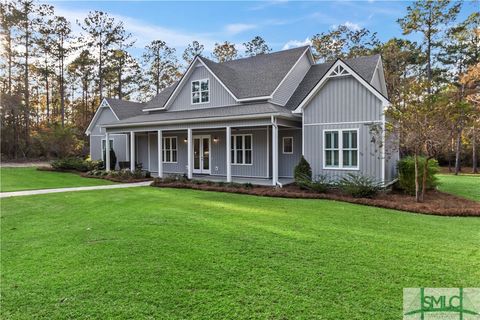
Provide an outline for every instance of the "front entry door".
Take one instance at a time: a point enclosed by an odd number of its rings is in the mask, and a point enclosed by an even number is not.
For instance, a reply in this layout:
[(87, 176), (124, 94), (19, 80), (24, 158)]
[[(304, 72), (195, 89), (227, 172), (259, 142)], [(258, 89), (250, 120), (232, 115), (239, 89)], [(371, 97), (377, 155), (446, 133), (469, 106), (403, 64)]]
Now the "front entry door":
[(193, 162), (193, 172), (203, 174), (211, 174), (210, 163), (211, 158), (210, 153), (211, 146), (210, 135), (203, 135), (201, 136), (193, 136), (193, 149), (194, 147), (193, 154), (194, 157)]

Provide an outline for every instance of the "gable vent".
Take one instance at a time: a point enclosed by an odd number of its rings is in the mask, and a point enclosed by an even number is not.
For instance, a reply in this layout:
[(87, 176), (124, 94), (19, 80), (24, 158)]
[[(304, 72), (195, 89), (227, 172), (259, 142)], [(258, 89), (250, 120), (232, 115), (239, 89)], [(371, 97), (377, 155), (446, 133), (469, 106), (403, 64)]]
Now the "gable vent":
[(350, 73), (344, 68), (340, 65), (339, 65), (335, 67), (335, 68), (328, 77), (338, 77), (350, 75)]

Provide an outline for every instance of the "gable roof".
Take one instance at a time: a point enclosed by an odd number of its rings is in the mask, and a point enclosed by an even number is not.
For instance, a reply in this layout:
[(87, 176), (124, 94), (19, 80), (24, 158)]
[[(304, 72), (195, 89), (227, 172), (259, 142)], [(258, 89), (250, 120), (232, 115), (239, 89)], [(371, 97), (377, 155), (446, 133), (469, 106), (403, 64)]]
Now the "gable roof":
[(164, 89), (157, 95), (145, 104), (144, 104), (143, 108), (146, 109), (153, 109), (162, 108), (165, 104), (173, 92), (177, 85), (178, 85), (179, 81), (176, 81), (170, 86)]
[(208, 67), (230, 90), (238, 99), (245, 99), (257, 97), (270, 97), (280, 83), (299, 59), (310, 47), (307, 46), (265, 54), (258, 55), (251, 57), (233, 60), (221, 63), (217, 63), (203, 57), (200, 58)]
[(129, 101), (111, 98), (105, 98), (105, 99), (112, 110), (118, 119), (121, 120), (138, 115), (143, 114), (143, 108), (145, 107), (145, 103), (140, 103)]
[[(297, 108), (300, 104), (308, 95), (336, 62), (338, 59), (337, 60), (319, 64), (312, 65), (310, 69), (305, 76), (285, 106), (287, 109), (293, 110)], [(381, 55), (374, 55), (372, 56), (367, 56), (341, 60), (351, 68), (362, 78), (369, 83), (372, 78)]]

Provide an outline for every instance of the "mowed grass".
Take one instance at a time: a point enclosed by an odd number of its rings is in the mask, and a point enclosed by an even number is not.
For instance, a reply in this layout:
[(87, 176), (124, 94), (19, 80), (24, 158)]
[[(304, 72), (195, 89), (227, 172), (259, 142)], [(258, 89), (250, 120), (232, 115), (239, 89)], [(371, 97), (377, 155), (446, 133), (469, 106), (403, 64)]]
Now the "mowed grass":
[(443, 174), (438, 175), (440, 185), (439, 183), (438, 190), (449, 193), (473, 200), (480, 201), (480, 175), (460, 175), (456, 176), (452, 174), (447, 175)]
[(397, 319), (402, 317), (402, 289), (408, 287), (480, 287), (480, 218), (470, 218), (429, 216), (324, 200), (281, 199), (211, 192), (143, 187), (128, 189), (64, 193), (3, 199), (1, 203), (2, 214), (1, 237), (2, 288), (0, 319), (67, 319), (78, 318), (113, 319), (295, 319)]
[(84, 178), (76, 174), (59, 172), (43, 171), (38, 171), (35, 167), (15, 168), (2, 167), (0, 170), (0, 191), (3, 192), (29, 190), (59, 188), (90, 186), (104, 185), (113, 184), (110, 181), (101, 179)]

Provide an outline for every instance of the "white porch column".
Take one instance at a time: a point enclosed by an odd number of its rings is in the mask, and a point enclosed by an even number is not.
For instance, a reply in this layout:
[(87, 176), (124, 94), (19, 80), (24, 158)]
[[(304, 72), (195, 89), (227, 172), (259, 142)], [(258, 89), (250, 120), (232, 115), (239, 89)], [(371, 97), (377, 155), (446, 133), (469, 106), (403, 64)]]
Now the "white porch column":
[(232, 182), (231, 167), (231, 127), (229, 126), (227, 127), (226, 128), (226, 166), (227, 182)]
[(272, 119), (272, 182), (273, 186), (276, 186), (278, 181), (278, 127), (276, 123), (276, 120)]
[(162, 130), (158, 130), (157, 151), (158, 149), (158, 176), (159, 178), (163, 178), (163, 142), (163, 135)]
[(107, 131), (105, 137), (106, 138), (105, 143), (105, 168), (108, 173), (110, 170), (110, 161), (111, 163), (110, 155), (110, 151), (109, 134)]
[(187, 154), (188, 158), (188, 179), (192, 179), (193, 175), (193, 145), (192, 130), (193, 129), (189, 128), (187, 130), (187, 142), (188, 140), (187, 146), (188, 150)]
[(135, 163), (136, 159), (135, 154), (135, 133), (136, 132), (132, 131), (130, 133), (130, 170), (133, 172), (135, 169)]

